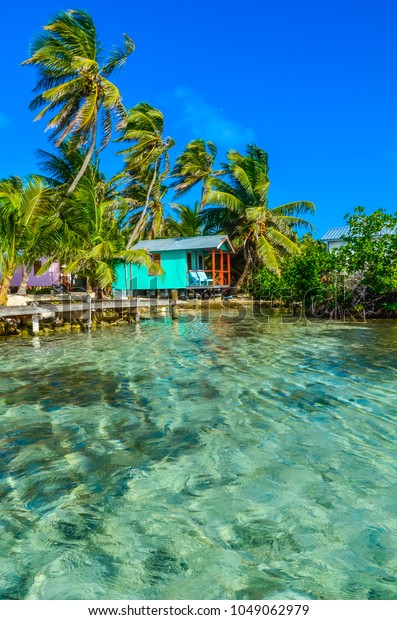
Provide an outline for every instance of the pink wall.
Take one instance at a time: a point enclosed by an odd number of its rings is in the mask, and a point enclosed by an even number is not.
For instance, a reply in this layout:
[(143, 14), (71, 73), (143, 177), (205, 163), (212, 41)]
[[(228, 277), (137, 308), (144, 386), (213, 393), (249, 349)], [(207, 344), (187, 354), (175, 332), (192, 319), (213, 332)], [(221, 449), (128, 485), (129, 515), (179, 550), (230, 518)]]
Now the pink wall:
[[(28, 286), (45, 286), (59, 285), (60, 281), (60, 267), (58, 262), (53, 262), (50, 266), (48, 270), (44, 275), (40, 276), (35, 276), (33, 268), (28, 281)], [(15, 287), (19, 286), (22, 281), (22, 268), (18, 268), (14, 274), (10, 286)], [(42, 265), (47, 261), (44, 257), (40, 261)]]

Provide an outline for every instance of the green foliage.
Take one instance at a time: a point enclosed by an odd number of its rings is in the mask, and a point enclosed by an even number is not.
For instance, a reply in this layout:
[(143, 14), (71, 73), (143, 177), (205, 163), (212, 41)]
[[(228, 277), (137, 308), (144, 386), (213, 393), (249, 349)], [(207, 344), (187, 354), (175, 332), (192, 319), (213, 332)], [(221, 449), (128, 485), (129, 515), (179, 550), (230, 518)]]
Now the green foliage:
[(11, 178), (0, 181), (0, 305), (6, 304), (9, 283), (17, 266), (23, 264), (30, 270), (35, 259), (45, 255), (53, 241), (53, 224), (54, 206), (49, 188), (40, 177), (32, 176), (25, 180), (18, 177)]
[(122, 136), (117, 140), (129, 143), (130, 146), (120, 152), (124, 157), (125, 163), (125, 171), (134, 176), (138, 175), (160, 160), (164, 167), (169, 167), (168, 150), (174, 145), (174, 141), (170, 137), (163, 138), (164, 126), (164, 117), (161, 111), (153, 107), (149, 104), (145, 102), (141, 102), (128, 111), (127, 121)]
[(304, 238), (299, 254), (292, 258), (287, 259), (283, 271), (283, 279), (285, 288), (289, 290), (292, 298), (295, 300), (305, 300), (306, 305), (311, 304), (315, 298), (319, 299), (323, 299), (329, 296), (329, 287), (333, 280), (331, 274), (335, 266), (335, 261), (333, 255), (327, 251), (325, 244), (320, 241), (315, 240), (309, 235)]
[(126, 239), (122, 229), (122, 220), (121, 215), (125, 210), (124, 199), (117, 190), (117, 186), (112, 180), (107, 183), (102, 179), (97, 183), (91, 175), (85, 175), (81, 181), (75, 192), (62, 203), (60, 210), (60, 218), (62, 222), (59, 233), (58, 257), (66, 264), (65, 270), (87, 278), (92, 286), (104, 289), (109, 289), (115, 279), (115, 267), (118, 261), (122, 260), (129, 262), (151, 266), (151, 262), (147, 253), (142, 250), (126, 250)]
[(201, 233), (203, 223), (200, 211), (200, 206), (197, 201), (194, 208), (192, 210), (189, 206), (181, 205), (173, 205), (173, 209), (178, 216), (178, 221), (171, 216), (167, 219), (167, 231), (170, 236), (183, 237), (188, 237), (200, 235)]
[(328, 252), (325, 245), (307, 235), (302, 240), (299, 253), (283, 260), (280, 275), (276, 276), (266, 269), (258, 269), (253, 278), (253, 291), (256, 296), (269, 299), (277, 299), (286, 303), (293, 302), (301, 302), (306, 312), (317, 314), (325, 313), (329, 316), (345, 316), (346, 312), (357, 314), (395, 313), (397, 308), (397, 214), (391, 215), (386, 213), (381, 209), (367, 215), (362, 207), (357, 207), (352, 215), (346, 217), (350, 232), (345, 239), (346, 245), (332, 252)]
[(164, 124), (164, 118), (162, 112), (146, 103), (142, 102), (129, 110), (127, 122), (124, 132), (118, 141), (128, 142), (129, 146), (120, 152), (124, 157), (125, 165), (124, 172), (129, 180), (124, 193), (132, 202), (133, 213), (129, 221), (131, 228), (127, 249), (129, 249), (139, 237), (148, 233), (152, 237), (162, 234), (164, 222), (163, 209), (163, 198), (168, 188), (164, 183), (170, 168), (168, 150), (174, 146), (174, 140), (169, 137), (163, 138)]
[(383, 295), (397, 290), (397, 214), (387, 214), (382, 208), (367, 215), (363, 207), (357, 207), (352, 215), (346, 217), (349, 228), (349, 234), (345, 240), (347, 244), (336, 251), (337, 268), (340, 272), (344, 270), (349, 274), (361, 274), (361, 285), (367, 287), (369, 295)]
[(268, 207), (268, 192), (270, 187), (268, 157), (266, 151), (252, 144), (247, 146), (246, 154), (242, 155), (233, 149), (227, 153), (228, 162), (223, 166), (227, 174), (227, 180), (215, 177), (211, 182), (211, 188), (206, 197), (207, 204), (214, 205), (203, 212), (208, 225), (215, 230), (220, 230), (229, 234), (236, 247), (244, 253), (245, 265), (238, 284), (245, 283), (253, 265), (258, 262), (275, 274), (279, 276), (282, 261), (285, 257), (300, 253), (295, 229), (301, 227), (312, 228), (311, 224), (299, 215), (314, 213), (315, 207), (311, 202), (303, 201), (290, 203), (273, 208)]
[(304, 238), (300, 246), (300, 253), (288, 258), (283, 262), (280, 275), (276, 275), (265, 268), (258, 270), (253, 279), (254, 287), (254, 294), (262, 298), (277, 299), (285, 301), (294, 301), (305, 302), (306, 306), (311, 305), (315, 299), (317, 304), (330, 296), (330, 289), (334, 286), (332, 274), (335, 264), (335, 259), (327, 250), (325, 244), (314, 239), (308, 234)]
[(134, 50), (134, 42), (125, 34), (122, 47), (114, 48), (105, 62), (101, 62), (101, 47), (93, 20), (87, 12), (80, 10), (59, 11), (43, 29), (43, 32), (34, 39), (31, 48), (31, 56), (23, 64), (35, 66), (40, 76), (35, 89), (37, 93), (29, 107), (34, 110), (41, 109), (34, 120), (41, 120), (44, 116), (51, 117), (45, 129), (51, 131), (50, 137), (58, 148), (67, 138), (73, 140), (75, 147), (87, 146), (87, 155), (78, 174), (68, 190), (69, 194), (75, 189), (94, 152), (99, 131), (101, 135), (100, 147), (104, 148), (110, 140), (114, 121), (120, 126), (125, 122), (126, 114), (119, 91), (115, 85), (107, 79), (113, 72), (121, 67)]
[[(65, 140), (54, 153), (42, 150), (37, 150), (37, 155), (39, 159), (39, 167), (43, 174), (44, 180), (50, 187), (57, 188), (60, 196), (66, 193), (67, 189), (71, 184), (81, 168), (87, 155), (87, 150), (83, 148), (76, 149), (70, 140)], [(99, 158), (94, 156), (91, 160), (85, 171), (83, 176), (91, 176), (93, 180), (98, 181), (101, 174), (99, 171)]]
[(214, 143), (209, 141), (205, 142), (202, 138), (190, 142), (182, 153), (178, 157), (171, 176), (177, 178), (170, 186), (175, 189), (176, 197), (180, 197), (201, 181), (202, 186), (201, 197), (199, 207), (200, 212), (206, 201), (206, 196), (212, 178), (224, 174), (223, 170), (214, 171), (213, 168), (217, 153), (217, 149)]

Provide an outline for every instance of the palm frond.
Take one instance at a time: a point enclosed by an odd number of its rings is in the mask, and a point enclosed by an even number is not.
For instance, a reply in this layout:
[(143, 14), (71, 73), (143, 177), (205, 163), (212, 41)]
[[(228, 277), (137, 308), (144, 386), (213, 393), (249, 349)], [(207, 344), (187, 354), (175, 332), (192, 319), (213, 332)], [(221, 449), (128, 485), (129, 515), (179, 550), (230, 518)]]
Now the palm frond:
[(126, 63), (127, 59), (131, 53), (135, 50), (135, 45), (132, 39), (125, 33), (123, 36), (123, 43), (122, 47), (114, 47), (110, 54), (108, 59), (106, 63), (103, 67), (101, 72), (103, 76), (107, 77), (111, 75), (114, 71), (118, 70)]
[(275, 214), (286, 215), (314, 214), (316, 210), (315, 206), (312, 202), (306, 201), (297, 201), (278, 206), (272, 210)]
[(290, 255), (299, 253), (299, 247), (292, 239), (285, 235), (281, 232), (273, 228), (267, 228), (265, 235), (266, 239), (271, 243), (273, 247), (278, 247), (286, 253)]
[(264, 236), (260, 236), (258, 240), (257, 249), (257, 253), (259, 258), (265, 267), (270, 271), (278, 275), (279, 275), (280, 271), (279, 264), (276, 253), (271, 245)]

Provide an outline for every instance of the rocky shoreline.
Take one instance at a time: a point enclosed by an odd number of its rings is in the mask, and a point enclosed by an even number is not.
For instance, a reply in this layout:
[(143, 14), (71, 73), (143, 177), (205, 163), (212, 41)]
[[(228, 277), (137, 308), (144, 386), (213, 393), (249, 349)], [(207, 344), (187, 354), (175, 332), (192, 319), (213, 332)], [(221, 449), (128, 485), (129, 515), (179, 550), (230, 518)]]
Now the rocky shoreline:
[[(40, 328), (37, 333), (33, 333), (32, 318), (27, 316), (11, 317), (0, 319), (0, 337), (20, 337), (45, 336), (55, 334), (83, 332), (89, 330), (97, 330), (134, 324), (140, 320), (163, 319), (170, 316), (168, 300), (165, 300), (164, 305), (139, 308), (139, 317), (129, 309), (92, 311), (91, 326), (88, 326), (86, 313), (70, 311), (62, 314), (67, 314), (67, 318), (60, 313), (53, 316), (40, 318)], [(252, 308), (254, 304), (261, 304), (250, 299), (232, 299), (228, 300), (217, 299), (213, 300), (202, 300), (178, 301), (177, 305), (180, 318), (204, 312), (218, 311), (224, 309)]]

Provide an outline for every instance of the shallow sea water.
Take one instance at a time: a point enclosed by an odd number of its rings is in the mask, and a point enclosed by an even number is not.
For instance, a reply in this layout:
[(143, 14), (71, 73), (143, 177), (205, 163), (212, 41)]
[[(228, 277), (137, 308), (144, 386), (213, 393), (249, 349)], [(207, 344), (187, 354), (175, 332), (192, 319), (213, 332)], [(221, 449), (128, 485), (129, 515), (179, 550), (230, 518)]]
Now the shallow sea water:
[(387, 321), (362, 324), (284, 324), (277, 318), (248, 318), (242, 323), (215, 316), (191, 322), (149, 321), (129, 327), (82, 334), (0, 342), (0, 599), (300, 599), (397, 599), (397, 419), (396, 360), (397, 322)]

